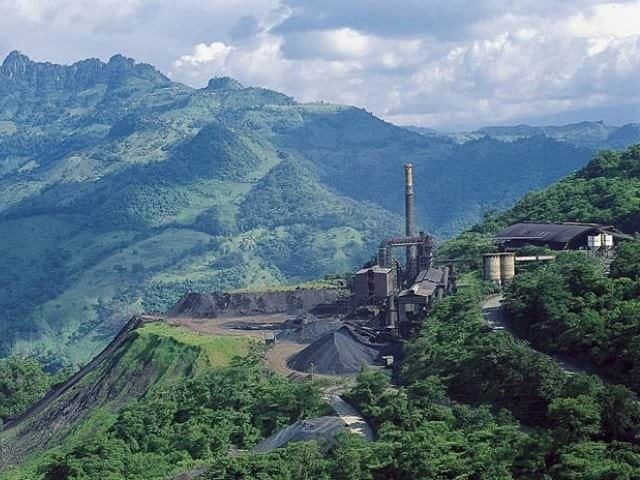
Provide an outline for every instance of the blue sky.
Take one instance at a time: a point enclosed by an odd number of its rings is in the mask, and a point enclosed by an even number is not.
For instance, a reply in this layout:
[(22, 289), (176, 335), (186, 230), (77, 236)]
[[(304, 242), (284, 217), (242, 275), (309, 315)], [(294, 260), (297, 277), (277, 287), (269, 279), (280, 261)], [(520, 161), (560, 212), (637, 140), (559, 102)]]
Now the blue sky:
[(468, 129), (486, 125), (524, 123), (543, 124), (602, 119), (614, 124), (640, 120), (640, 0), (609, 2), (589, 0), (518, 0), (439, 1), (417, 0), (188, 0), (174, 1), (148, 0), (0, 0), (0, 56), (16, 48), (34, 59), (67, 64), (86, 57), (108, 58), (117, 52), (154, 65), (175, 80), (201, 87), (211, 76), (230, 75), (247, 84), (277, 89), (305, 102), (319, 100), (358, 105), (394, 123), (419, 125), (447, 130)]

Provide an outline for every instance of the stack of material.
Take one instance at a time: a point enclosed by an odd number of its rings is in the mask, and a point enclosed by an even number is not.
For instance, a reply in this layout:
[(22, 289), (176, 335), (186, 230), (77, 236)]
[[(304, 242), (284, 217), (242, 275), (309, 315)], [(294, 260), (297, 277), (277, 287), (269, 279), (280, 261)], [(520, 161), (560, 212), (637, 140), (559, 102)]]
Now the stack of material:
[(361, 338), (345, 325), (337, 330), (324, 336), (295, 355), (289, 360), (288, 365), (291, 369), (299, 371), (336, 375), (355, 374), (359, 373), (364, 365), (373, 365), (380, 355), (380, 350), (377, 345), (372, 344)]
[(337, 302), (341, 290), (333, 289), (298, 289), (287, 291), (261, 292), (242, 292), (218, 294), (204, 294), (192, 292), (185, 294), (176, 305), (169, 310), (168, 315), (174, 317), (212, 318), (222, 316), (233, 316), (281, 313), (297, 314), (309, 311), (326, 304), (332, 304)]
[(314, 440), (326, 447), (330, 447), (334, 439), (337, 434), (346, 430), (346, 425), (344, 421), (338, 417), (327, 416), (313, 419), (300, 420), (288, 426), (256, 445), (253, 449), (254, 452), (261, 453), (269, 452), (275, 449), (281, 448), (292, 442), (310, 441)]
[(344, 324), (339, 318), (319, 318), (311, 314), (305, 314), (292, 321), (287, 321), (282, 332), (278, 336), (278, 340), (287, 341), (297, 343), (311, 343), (321, 338), (326, 335), (335, 331), (342, 327)]

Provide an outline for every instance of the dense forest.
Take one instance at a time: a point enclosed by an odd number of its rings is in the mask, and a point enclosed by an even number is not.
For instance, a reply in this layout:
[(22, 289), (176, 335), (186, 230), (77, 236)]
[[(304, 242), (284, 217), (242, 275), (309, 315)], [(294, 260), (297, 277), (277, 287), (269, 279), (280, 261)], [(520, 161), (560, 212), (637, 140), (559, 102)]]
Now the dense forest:
[(419, 336), (410, 342), (400, 384), (392, 385), (386, 373), (365, 369), (347, 397), (366, 416), (377, 431), (377, 441), (370, 443), (350, 434), (341, 434), (328, 449), (316, 443), (293, 444), (267, 454), (241, 453), (268, 434), (298, 418), (321, 414), (325, 412), (318, 383), (295, 384), (263, 370), (258, 357), (250, 355), (229, 367), (217, 369), (204, 376), (157, 393), (121, 411), (112, 427), (89, 442), (51, 452), (41, 461), (37, 471), (43, 479), (161, 479), (171, 472), (200, 471), (205, 479), (335, 479), (339, 480), (492, 478), (497, 479), (632, 479), (640, 476), (640, 406), (632, 392), (622, 386), (606, 386), (595, 376), (565, 374), (551, 359), (515, 341), (505, 332), (490, 332), (480, 313), (480, 289), (472, 289), (439, 302)]
[(62, 370), (55, 374), (49, 374), (43, 370), (41, 363), (32, 358), (11, 357), (0, 360), (0, 428), (4, 421), (21, 413), (45, 395), (48, 390), (67, 375), (68, 371)]
[(293, 383), (280, 376), (268, 373), (261, 364), (260, 357), (254, 353), (235, 361), (231, 366), (215, 369), (202, 376), (154, 393), (122, 410), (110, 428), (90, 441), (61, 452), (50, 453), (38, 468), (44, 479), (162, 479), (170, 472), (187, 470), (208, 463), (224, 465), (234, 462), (228, 459), (230, 451), (251, 447), (267, 435), (299, 418), (311, 417), (328, 411), (319, 394), (319, 385), (314, 383)]
[(640, 284), (638, 277), (640, 273), (640, 242), (630, 242), (620, 247), (611, 268), (611, 277), (602, 276), (602, 264), (583, 254), (563, 254), (552, 264), (517, 276), (507, 292), (506, 305), (513, 319), (514, 328), (544, 351), (565, 355), (582, 361), (613, 382), (624, 384), (640, 393), (640, 299)]

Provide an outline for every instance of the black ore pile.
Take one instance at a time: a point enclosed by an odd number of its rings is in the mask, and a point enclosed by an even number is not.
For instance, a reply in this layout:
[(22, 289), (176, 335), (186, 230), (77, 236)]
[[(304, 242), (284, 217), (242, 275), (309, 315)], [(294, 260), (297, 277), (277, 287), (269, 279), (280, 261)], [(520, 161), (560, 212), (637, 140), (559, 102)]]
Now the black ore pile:
[(297, 343), (311, 343), (342, 327), (345, 324), (338, 318), (320, 318), (308, 313), (299, 316), (293, 320), (287, 321), (282, 332), (278, 334), (278, 340), (287, 341)]
[(288, 426), (256, 445), (252, 450), (259, 453), (268, 452), (286, 445), (291, 442), (311, 441), (314, 440), (323, 445), (327, 446), (333, 443), (334, 437), (339, 433), (345, 431), (346, 427), (344, 421), (338, 417), (320, 417), (315, 419), (299, 420), (293, 424)]
[(355, 374), (359, 373), (364, 365), (372, 365), (380, 355), (379, 349), (374, 345), (361, 338), (348, 327), (344, 326), (326, 335), (292, 357), (288, 363), (290, 368), (300, 371), (334, 375)]

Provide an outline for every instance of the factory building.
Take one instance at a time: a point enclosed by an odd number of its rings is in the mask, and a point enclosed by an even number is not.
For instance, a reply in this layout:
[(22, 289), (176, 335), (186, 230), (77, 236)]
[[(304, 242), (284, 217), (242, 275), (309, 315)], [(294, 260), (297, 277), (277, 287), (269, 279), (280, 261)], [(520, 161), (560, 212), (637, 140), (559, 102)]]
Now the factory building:
[[(426, 313), (436, 298), (440, 298), (451, 292), (454, 284), (450, 267), (433, 267), (433, 237), (417, 230), (415, 215), (415, 200), (412, 164), (405, 164), (404, 169), (405, 193), (405, 236), (383, 239), (379, 246), (375, 265), (366, 267), (355, 273), (351, 282), (354, 306), (374, 305), (380, 309), (381, 315), (380, 319), (387, 333), (396, 336), (408, 335), (414, 330), (418, 322), (423, 320)], [(393, 254), (395, 249), (403, 250), (404, 262)]]
[(387, 267), (376, 266), (361, 269), (354, 275), (353, 282), (353, 292), (357, 303), (360, 304), (368, 302), (375, 302), (387, 298), (395, 292), (397, 283), (395, 269)]
[(521, 222), (512, 225), (494, 235), (494, 242), (503, 250), (515, 250), (527, 245), (541, 246), (556, 250), (569, 250), (590, 249), (604, 247), (613, 248), (615, 241), (633, 238), (618, 231), (614, 227), (590, 223), (576, 223), (572, 222), (558, 223), (543, 223)]
[(401, 309), (407, 305), (430, 306), (434, 299), (441, 298), (450, 292), (451, 286), (448, 267), (432, 267), (427, 270), (424, 270), (419, 273), (411, 287), (401, 291), (398, 296), (399, 302)]

